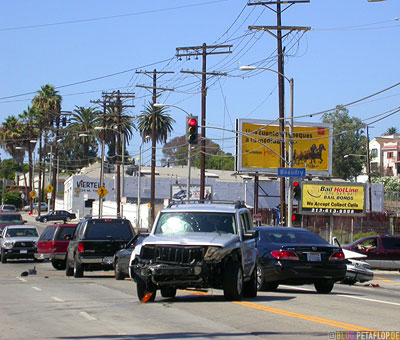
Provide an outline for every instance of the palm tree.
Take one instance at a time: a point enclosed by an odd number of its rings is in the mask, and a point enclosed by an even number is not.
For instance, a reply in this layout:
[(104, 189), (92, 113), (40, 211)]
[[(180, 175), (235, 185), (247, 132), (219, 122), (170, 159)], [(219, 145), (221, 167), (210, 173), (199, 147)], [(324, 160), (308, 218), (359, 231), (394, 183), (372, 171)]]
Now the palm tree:
[[(83, 145), (83, 165), (86, 166), (90, 163), (89, 157), (93, 152), (93, 147), (97, 153), (97, 149), (94, 145), (94, 140), (95, 132), (94, 128), (98, 123), (99, 119), (97, 110), (93, 108), (89, 108), (81, 107), (76, 106), (75, 110), (72, 113), (71, 122), (68, 127), (67, 132), (66, 142), (70, 144), (74, 149), (79, 149), (79, 145)], [(78, 139), (77, 137), (81, 134), (81, 135)], [(92, 150), (89, 148), (92, 147)]]
[(391, 127), (389, 128), (384, 132), (382, 136), (387, 136), (391, 135), (398, 134), (398, 130), (397, 127)]
[[(54, 86), (49, 84), (41, 86), (41, 90), (37, 91), (37, 95), (33, 98), (32, 102), (35, 108), (40, 112), (39, 127), (39, 185), (39, 206), (40, 206), (42, 193), (44, 190), (45, 177), (43, 172), (43, 182), (42, 179), (42, 159), (43, 155), (42, 144), (42, 131), (43, 127), (51, 124), (56, 117), (60, 115), (62, 98), (56, 90)], [(47, 153), (48, 130), (45, 130), (44, 142), (45, 148), (45, 152)], [(38, 209), (38, 214), (40, 217), (40, 209)], [(42, 180), (42, 186), (40, 184)]]
[(22, 163), (24, 158), (25, 152), (19, 148), (22, 146), (21, 137), (21, 124), (17, 117), (13, 116), (8, 116), (3, 124), (0, 128), (0, 145), (4, 150), (6, 152), (10, 154), (13, 158), (16, 163)]
[(137, 127), (140, 133), (143, 142), (147, 142), (147, 136), (151, 136), (152, 128), (152, 114), (154, 109), (155, 117), (155, 128), (156, 142), (165, 143), (167, 139), (169, 134), (173, 131), (172, 124), (176, 122), (170, 115), (166, 113), (166, 107), (155, 107), (149, 102), (142, 111), (140, 115), (136, 117)]

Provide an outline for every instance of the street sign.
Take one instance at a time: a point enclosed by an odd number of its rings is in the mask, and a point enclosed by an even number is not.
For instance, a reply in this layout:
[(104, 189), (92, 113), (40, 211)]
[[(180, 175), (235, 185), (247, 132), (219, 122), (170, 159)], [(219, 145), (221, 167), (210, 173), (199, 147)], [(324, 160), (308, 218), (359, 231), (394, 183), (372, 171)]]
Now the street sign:
[(53, 187), (53, 186), (49, 184), (46, 188), (46, 191), (51, 192), (52, 192), (54, 188)]
[(262, 221), (262, 215), (260, 214), (253, 214), (253, 221), (260, 222)]
[(107, 195), (108, 192), (104, 186), (102, 186), (96, 191), (98, 195), (102, 198), (106, 195)]
[(306, 175), (306, 169), (304, 168), (278, 168), (278, 177), (299, 177), (304, 178)]
[(48, 192), (47, 195), (47, 199), (49, 199), (50, 201), (51, 197), (51, 192)]
[(36, 196), (36, 191), (34, 190), (30, 192), (29, 195), (31, 198), (35, 198)]

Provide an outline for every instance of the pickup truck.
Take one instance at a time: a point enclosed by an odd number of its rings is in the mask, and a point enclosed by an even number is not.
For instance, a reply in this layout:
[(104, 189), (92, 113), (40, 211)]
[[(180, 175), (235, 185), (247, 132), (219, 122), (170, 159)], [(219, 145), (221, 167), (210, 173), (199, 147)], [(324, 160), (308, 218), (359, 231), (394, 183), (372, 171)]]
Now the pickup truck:
[(83, 277), (85, 271), (108, 270), (113, 270), (114, 258), (114, 254), (119, 250), (126, 247), (127, 243), (131, 240), (134, 235), (134, 230), (129, 220), (122, 218), (89, 218), (80, 221), (75, 230), (67, 249), (66, 266), (66, 276)]

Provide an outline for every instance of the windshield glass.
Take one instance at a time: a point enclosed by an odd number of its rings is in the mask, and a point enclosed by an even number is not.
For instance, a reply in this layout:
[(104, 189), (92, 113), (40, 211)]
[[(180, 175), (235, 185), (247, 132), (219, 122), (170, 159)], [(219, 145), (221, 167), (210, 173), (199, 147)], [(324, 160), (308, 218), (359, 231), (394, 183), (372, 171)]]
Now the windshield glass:
[(15, 228), (11, 229), (8, 229), (7, 232), (6, 237), (38, 237), (38, 233), (36, 229), (30, 228)]
[(161, 214), (155, 230), (155, 234), (162, 234), (167, 235), (182, 234), (194, 232), (213, 232), (229, 234), (236, 234), (237, 230), (235, 216), (233, 213), (221, 213), (199, 212), (168, 212)]
[(19, 223), (23, 222), (22, 217), (19, 215), (0, 215), (0, 223), (4, 223), (11, 222)]

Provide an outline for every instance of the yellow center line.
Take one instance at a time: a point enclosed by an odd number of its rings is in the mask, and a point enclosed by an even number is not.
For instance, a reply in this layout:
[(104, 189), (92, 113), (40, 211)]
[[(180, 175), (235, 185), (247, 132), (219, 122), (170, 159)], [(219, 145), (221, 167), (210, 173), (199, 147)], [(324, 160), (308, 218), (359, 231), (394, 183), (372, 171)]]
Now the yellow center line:
[[(285, 310), (277, 308), (266, 306), (259, 304), (246, 301), (233, 301), (234, 304), (240, 305), (246, 307), (264, 311), (277, 314), (286, 316), (305, 320), (317, 323), (323, 324), (340, 328), (347, 330), (356, 331), (369, 331), (373, 332), (376, 330), (366, 328), (364, 327), (332, 320), (315, 316), (298, 313)], [(210, 294), (203, 292), (196, 291), (182, 290), (184, 292), (189, 294), (198, 295), (210, 295)]]
[(376, 276), (373, 278), (376, 279), (380, 280), (384, 282), (394, 282), (391, 280)]

